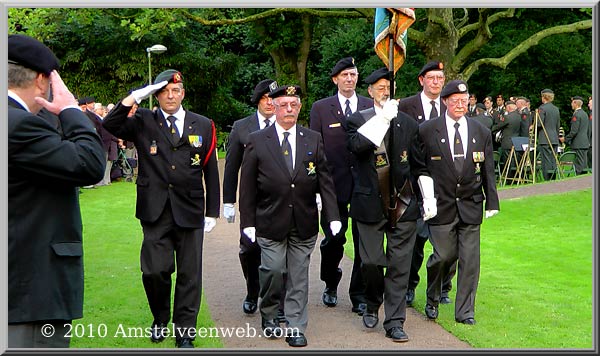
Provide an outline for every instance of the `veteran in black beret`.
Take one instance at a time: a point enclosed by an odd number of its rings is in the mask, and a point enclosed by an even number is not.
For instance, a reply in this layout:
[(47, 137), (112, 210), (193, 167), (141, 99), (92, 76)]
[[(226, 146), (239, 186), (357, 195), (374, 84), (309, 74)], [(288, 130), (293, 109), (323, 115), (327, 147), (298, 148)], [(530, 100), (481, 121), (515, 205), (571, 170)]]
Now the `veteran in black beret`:
[(432, 71), (442, 71), (444, 70), (444, 66), (442, 62), (438, 61), (430, 61), (423, 66), (418, 75), (419, 77), (424, 76), (429, 72)]
[[(202, 254), (204, 233), (212, 231), (219, 215), (220, 197), (220, 187), (216, 151), (216, 132), (213, 120), (185, 109), (182, 104), (185, 95), (184, 78), (180, 70), (168, 69), (157, 75), (153, 84), (133, 91), (116, 105), (104, 119), (103, 126), (115, 136), (134, 143), (138, 153), (138, 165), (136, 216), (140, 221), (144, 233), (140, 257), (143, 283), (152, 317), (150, 341), (161, 342), (168, 336), (164, 331), (170, 320), (176, 326), (175, 345), (179, 348), (192, 348), (201, 298), (202, 284)], [(133, 115), (129, 115), (131, 108), (153, 94), (157, 99), (160, 107), (154, 111), (140, 106)], [(174, 299), (171, 319), (171, 276), (175, 269), (175, 265), (177, 270)]]
[[(277, 82), (272, 79), (264, 79), (255, 86), (251, 99), (252, 104), (256, 106), (256, 111), (250, 115), (234, 122), (231, 132), (228, 137), (223, 182), (223, 215), (229, 223), (234, 223), (236, 213), (235, 204), (237, 200), (238, 180), (245, 149), (249, 141), (249, 135), (254, 132), (268, 127), (275, 123), (275, 109), (272, 99), (269, 95), (271, 91), (277, 88)], [(239, 251), (239, 258), (246, 284), (246, 295), (242, 304), (242, 309), (245, 314), (253, 314), (257, 311), (260, 286), (259, 281), (259, 269), (261, 261), (260, 248), (256, 240), (252, 240), (240, 230)], [(283, 321), (283, 296), (282, 296), (278, 313), (278, 317)]]
[[(324, 147), (332, 172), (335, 186), (339, 212), (343, 225), (341, 231), (335, 236), (331, 235), (326, 226), (322, 224), (325, 237), (320, 244), (321, 255), (320, 272), (320, 278), (325, 284), (322, 299), (323, 304), (329, 307), (336, 307), (338, 300), (337, 288), (343, 272), (339, 264), (344, 255), (344, 245), (346, 241), (346, 232), (349, 226), (348, 211), (354, 184), (353, 177), (354, 157), (349, 151), (347, 145), (347, 118), (354, 113), (373, 107), (373, 102), (370, 98), (360, 95), (356, 91), (359, 73), (355, 59), (351, 57), (346, 57), (341, 59), (335, 64), (330, 72), (330, 77), (337, 90), (335, 94), (321, 99), (314, 102), (310, 111), (310, 128), (320, 133), (323, 137)], [(366, 308), (364, 287), (364, 283), (360, 271), (360, 257), (357, 253), (354, 259), (350, 278), (349, 295), (352, 305), (351, 311), (361, 316)], [(358, 231), (353, 221), (351, 226), (354, 246), (354, 251), (358, 251)]]
[[(366, 286), (365, 291), (366, 309), (362, 316), (363, 325), (367, 328), (374, 328), (379, 322), (379, 308), (384, 304), (385, 318), (382, 323), (387, 336), (396, 342), (405, 342), (409, 339), (403, 327), (406, 319), (406, 298), (413, 247), (416, 237), (416, 222), (420, 215), (419, 206), (416, 195), (412, 192), (418, 189), (416, 183), (424, 169), (425, 165), (416, 137), (418, 137), (418, 123), (406, 113), (398, 111), (397, 100), (390, 100), (390, 71), (386, 68), (379, 68), (372, 73), (364, 80), (369, 83), (368, 91), (374, 102), (374, 107), (352, 114), (348, 119), (348, 148), (356, 156), (355, 171), (356, 184), (352, 195), (350, 216), (357, 225), (360, 235), (359, 248), (358, 252), (361, 257), (361, 271)], [(393, 176), (396, 191), (403, 196), (403, 201), (407, 204), (396, 220), (388, 210), (390, 205), (389, 176)], [(422, 196), (434, 198), (433, 182), (429, 182), (429, 193)], [(388, 157), (396, 157), (393, 165), (389, 163)], [(385, 274), (381, 266), (388, 267)]]
[(465, 117), (469, 95), (467, 82), (460, 80), (452, 80), (442, 89), (441, 96), (447, 108), (446, 113), (436, 119), (430, 120), (420, 125), (419, 130), (428, 169), (434, 182), (437, 202), (437, 215), (428, 221), (431, 235), (430, 240), (433, 250), (427, 262), (427, 297), (425, 311), (426, 317), (434, 321), (438, 316), (442, 292), (442, 282), (449, 267), (456, 263), (459, 258), (457, 288), (454, 312), (454, 317), (457, 322), (469, 325), (475, 324), (475, 302), (479, 279), (480, 263), (480, 228), (484, 213), (486, 218), (496, 215), (499, 210), (499, 201), (496, 188), (495, 165), (493, 157), (492, 135), (489, 129)]
[(308, 323), (308, 301), (310, 256), (316, 243), (319, 230), (318, 206), (315, 198), (317, 193), (321, 193), (324, 224), (335, 235), (341, 230), (333, 181), (323, 147), (321, 135), (317, 132), (297, 125), (297, 119), (301, 109), (301, 87), (294, 85), (281, 85), (270, 93), (275, 109), (276, 123), (267, 128), (251, 133), (243, 158), (240, 180), (240, 225), (245, 235), (252, 240), (256, 239), (261, 249), (261, 266), (259, 270), (261, 327), (265, 336), (275, 338), (283, 336), (277, 316), (282, 288), (286, 288), (285, 299), (285, 317), (288, 330), (296, 330), (290, 335), (286, 335), (286, 342), (293, 347), (302, 347), (308, 345), (305, 334)]
[[(96, 183), (104, 176), (105, 163), (101, 140), (91, 123), (77, 105), (77, 101), (58, 74), (59, 62), (56, 56), (46, 45), (34, 38), (20, 34), (8, 36), (8, 67), (7, 73), (8, 95), (8, 122), (7, 126), (8, 148), (8, 325), (8, 348), (66, 348), (70, 346), (69, 327), (73, 320), (83, 318), (84, 286), (82, 224), (78, 197), (79, 187)], [(47, 337), (45, 330), (53, 327), (54, 334)]]

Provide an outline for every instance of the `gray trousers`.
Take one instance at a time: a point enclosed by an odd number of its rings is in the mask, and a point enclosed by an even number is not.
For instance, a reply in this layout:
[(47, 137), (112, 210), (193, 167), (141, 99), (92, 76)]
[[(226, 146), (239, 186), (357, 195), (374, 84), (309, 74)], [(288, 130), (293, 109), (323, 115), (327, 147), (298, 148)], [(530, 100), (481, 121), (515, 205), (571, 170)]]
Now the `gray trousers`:
[(292, 228), (287, 238), (282, 241), (276, 241), (261, 237), (257, 237), (257, 241), (261, 249), (261, 264), (259, 268), (260, 294), (260, 311), (263, 319), (272, 320), (276, 318), (284, 280), (284, 274), (287, 273), (285, 288), (286, 292), (284, 306), (285, 317), (289, 328), (297, 328), (302, 334), (306, 330), (308, 322), (308, 297), (310, 256), (316, 244), (317, 234), (305, 240), (300, 240), (296, 229)]
[(443, 225), (430, 225), (431, 236), (430, 241), (433, 247), (433, 251), (427, 262), (427, 278), (428, 282), (427, 293), (427, 303), (434, 306), (438, 306), (441, 295), (441, 282), (445, 272), (458, 258), (458, 265), (457, 290), (455, 306), (455, 318), (459, 321), (474, 317), (475, 298), (478, 285), (480, 269), (480, 225), (471, 225), (463, 223), (457, 216), (452, 223)]
[(63, 320), (54, 320), (50, 321), (40, 321), (29, 323), (9, 324), (7, 336), (8, 342), (8, 348), (69, 348), (71, 337), (65, 337), (70, 330), (68, 324), (71, 324), (71, 321)]

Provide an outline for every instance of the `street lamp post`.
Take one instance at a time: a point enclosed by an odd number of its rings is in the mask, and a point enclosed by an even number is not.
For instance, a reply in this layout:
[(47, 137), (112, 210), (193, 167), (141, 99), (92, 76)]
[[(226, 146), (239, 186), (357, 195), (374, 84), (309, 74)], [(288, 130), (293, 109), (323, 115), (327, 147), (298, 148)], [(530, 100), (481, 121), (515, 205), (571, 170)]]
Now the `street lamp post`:
[[(159, 44), (157, 44), (150, 47), (146, 48), (148, 59), (148, 66), (149, 80), (148, 84), (151, 85), (152, 83), (151, 62), (151, 53), (155, 53), (159, 54), (164, 52), (168, 49), (164, 46)], [(149, 98), (149, 108), (151, 111), (153, 106), (152, 103), (152, 94)]]

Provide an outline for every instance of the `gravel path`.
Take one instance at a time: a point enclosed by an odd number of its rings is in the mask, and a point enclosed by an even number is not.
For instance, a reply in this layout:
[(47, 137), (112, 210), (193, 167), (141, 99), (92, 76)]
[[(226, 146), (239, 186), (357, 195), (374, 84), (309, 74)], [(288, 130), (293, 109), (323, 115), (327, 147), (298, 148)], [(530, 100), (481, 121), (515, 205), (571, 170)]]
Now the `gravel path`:
[[(351, 312), (351, 304), (347, 293), (352, 262), (347, 256), (342, 261), (343, 278), (338, 288), (338, 306), (334, 308), (325, 307), (320, 300), (324, 285), (319, 278), (320, 252), (318, 246), (321, 236), (311, 257), (309, 289), (309, 323), (306, 333), (308, 344), (303, 350), (358, 350), (373, 349), (382, 350), (467, 349), (471, 346), (458, 339), (434, 322), (429, 321), (421, 312), (408, 307), (405, 329), (411, 340), (407, 343), (395, 343), (386, 337), (382, 326), (383, 310), (380, 311), (380, 324), (370, 331), (362, 325), (362, 318)], [(214, 231), (204, 237), (203, 278), (204, 296), (216, 326), (226, 328), (253, 328), (260, 332), (260, 312), (249, 316), (243, 313), (241, 305), (245, 295), (245, 285), (238, 259), (239, 226), (237, 222), (229, 225), (224, 219), (219, 219)], [(592, 187), (592, 177), (588, 175), (570, 180), (519, 187), (500, 191), (500, 199), (506, 199), (535, 194), (557, 193), (572, 190)], [(221, 337), (226, 349), (247, 349), (258, 350), (291, 349), (283, 339), (271, 340), (258, 336), (252, 337)], [(220, 160), (220, 172), (223, 172), (224, 160)]]

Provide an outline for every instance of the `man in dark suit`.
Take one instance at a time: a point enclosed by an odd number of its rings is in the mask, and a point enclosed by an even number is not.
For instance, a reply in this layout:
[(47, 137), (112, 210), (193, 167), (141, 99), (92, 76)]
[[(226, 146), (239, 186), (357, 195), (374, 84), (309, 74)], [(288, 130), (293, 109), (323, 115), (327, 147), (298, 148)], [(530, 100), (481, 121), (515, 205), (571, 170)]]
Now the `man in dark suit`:
[[(396, 342), (405, 342), (409, 339), (403, 328), (406, 317), (406, 293), (408, 284), (412, 252), (416, 234), (416, 220), (421, 215), (411, 178), (427, 181), (423, 196), (427, 197), (425, 205), (429, 219), (434, 215), (430, 208), (435, 209), (433, 183), (429, 177), (418, 177), (427, 172), (418, 137), (418, 123), (408, 115), (398, 111), (396, 99), (388, 101), (390, 93), (389, 71), (384, 67), (375, 71), (365, 79), (370, 96), (374, 98), (374, 107), (351, 115), (348, 119), (348, 146), (356, 158), (357, 174), (352, 198), (350, 215), (357, 223), (360, 235), (359, 245), (362, 262), (361, 268), (366, 285), (367, 309), (363, 315), (363, 324), (368, 328), (374, 328), (379, 321), (378, 310), (384, 303), (385, 317), (383, 324), (387, 336)], [(400, 196), (398, 219), (389, 210), (391, 195)], [(392, 182), (395, 191), (390, 195)], [(384, 234), (387, 239), (384, 251)]]
[[(342, 276), (342, 271), (339, 265), (344, 253), (344, 247), (348, 225), (348, 215), (350, 199), (353, 186), (353, 171), (354, 159), (347, 147), (346, 123), (347, 117), (354, 112), (373, 107), (373, 101), (369, 98), (355, 94), (359, 74), (354, 59), (349, 56), (338, 61), (330, 73), (333, 83), (339, 88), (337, 94), (317, 101), (312, 105), (310, 116), (310, 128), (321, 133), (330, 169), (333, 175), (338, 203), (339, 212), (342, 223), (342, 228), (338, 234), (332, 235), (327, 227), (327, 221), (321, 218), (321, 223), (325, 236), (320, 245), (321, 255), (321, 280), (325, 282), (325, 289), (322, 296), (322, 301), (326, 306), (333, 307), (337, 306), (337, 288)], [(350, 282), (349, 293), (352, 304), (352, 311), (362, 315), (366, 306), (364, 296), (364, 283), (360, 271), (361, 258), (358, 252), (358, 232), (353, 221), (351, 228), (352, 232), (355, 255)]]
[(588, 137), (588, 127), (589, 121), (588, 114), (582, 109), (583, 99), (581, 96), (572, 97), (571, 106), (574, 111), (571, 120), (569, 133), (563, 138), (558, 138), (562, 142), (566, 142), (570, 147), (570, 149), (576, 153), (576, 159), (574, 163), (577, 176), (578, 175), (582, 174), (587, 167), (587, 151), (590, 145)]
[[(77, 102), (56, 71), (59, 67), (59, 61), (50, 49), (36, 39), (22, 35), (8, 35), (8, 121), (7, 128), (8, 146), (8, 330), (8, 348), (69, 348), (70, 337), (66, 337), (72, 321), (83, 317), (84, 280), (82, 234), (82, 224), (78, 198), (78, 187), (98, 182), (104, 173), (104, 159), (101, 142), (91, 123), (77, 106)], [(54, 336), (48, 336), (47, 330), (54, 328)], [(43, 116), (37, 114), (45, 108)]]
[[(216, 152), (216, 136), (213, 120), (183, 109), (181, 103), (185, 96), (182, 74), (178, 71), (170, 69), (158, 74), (154, 84), (134, 91), (113, 108), (104, 120), (103, 127), (116, 136), (134, 143), (138, 151), (138, 165), (136, 216), (140, 221), (144, 235), (141, 252), (142, 280), (154, 320), (152, 324), (151, 341), (160, 343), (167, 335), (170, 316), (171, 274), (177, 270), (172, 321), (174, 325), (176, 346), (180, 348), (192, 348), (202, 291), (202, 249), (204, 232), (210, 232), (215, 225), (219, 213), (220, 191)], [(155, 111), (139, 107), (133, 116), (128, 116), (131, 107), (154, 93), (161, 107)]]
[[(506, 163), (512, 147), (513, 147), (513, 143), (512, 138), (519, 136), (521, 122), (522, 120), (517, 110), (516, 103), (510, 100), (505, 103), (506, 114), (501, 117), (499, 122), (495, 129), (501, 132), (502, 138), (500, 144), (500, 160), (503, 173), (504, 172)], [(514, 157), (510, 163), (510, 170), (505, 173), (513, 177), (516, 172), (517, 161), (521, 158)]]
[(472, 117), (473, 120), (477, 121), (487, 128), (491, 130), (493, 123), (493, 119), (489, 116), (485, 115), (486, 110), (484, 104), (480, 103), (477, 103), (476, 107), (477, 115)]
[[(447, 108), (440, 98), (440, 94), (445, 82), (444, 67), (442, 62), (436, 61), (430, 61), (424, 65), (418, 75), (418, 79), (422, 87), (422, 91), (413, 96), (400, 100), (398, 107), (400, 111), (405, 113), (412, 117), (420, 124), (444, 114)], [(422, 265), (424, 258), (424, 246), (430, 235), (428, 224), (420, 217), (417, 221), (417, 236), (414, 244), (408, 288), (406, 295), (407, 303), (410, 307), (413, 304), (415, 296), (415, 290), (420, 280), (419, 271)], [(452, 280), (456, 271), (456, 265), (453, 264), (443, 281), (441, 304), (447, 304), (451, 303), (449, 293), (452, 288)]]
[(471, 93), (469, 97), (469, 101), (468, 108), (466, 116), (469, 117), (473, 117), (477, 115), (477, 109), (476, 111), (477, 103), (477, 97), (475, 94)]
[(250, 134), (242, 165), (240, 183), (240, 210), (242, 231), (252, 240), (256, 239), (261, 249), (261, 265), (259, 269), (262, 327), (266, 336), (279, 337), (282, 333), (276, 318), (280, 295), (286, 272), (285, 316), (287, 321), (286, 342), (292, 347), (302, 347), (308, 345), (304, 334), (308, 323), (308, 272), (310, 257), (315, 245), (319, 229), (317, 204), (315, 197), (317, 193), (321, 193), (323, 217), (328, 224), (327, 228), (335, 236), (341, 229), (334, 188), (320, 133), (296, 125), (301, 106), (300, 96), (301, 92), (299, 86), (282, 86), (270, 93), (276, 109), (276, 123), (270, 127)]
[[(275, 121), (275, 108), (268, 93), (277, 87), (277, 83), (271, 79), (265, 79), (257, 84), (250, 101), (258, 107), (256, 113), (234, 122), (228, 141), (223, 184), (223, 215), (229, 223), (233, 223), (235, 219), (235, 206), (238, 183), (238, 176), (242, 161), (245, 148), (249, 141), (248, 136), (253, 132), (271, 126)], [(252, 241), (240, 230), (240, 245), (239, 258), (246, 284), (247, 293), (242, 306), (244, 313), (253, 314), (257, 309), (259, 290), (259, 284), (260, 248), (258, 244)]]
[(436, 319), (438, 315), (438, 306), (441, 295), (441, 281), (447, 268), (458, 260), (457, 291), (455, 305), (455, 321), (469, 325), (475, 324), (475, 300), (480, 268), (480, 225), (482, 221), (485, 199), (485, 212), (486, 218), (497, 214), (499, 210), (499, 201), (496, 188), (491, 132), (481, 125), (465, 117), (468, 100), (468, 85), (462, 80), (453, 80), (446, 85), (440, 95), (447, 107), (446, 114), (434, 120), (429, 121), (420, 126), (419, 131), (429, 172), (433, 178), (437, 202), (437, 215), (429, 220), (433, 250), (427, 262), (427, 303), (424, 312), (429, 319)]
[(555, 177), (553, 173), (556, 169), (556, 155), (559, 142), (558, 133), (560, 126), (560, 113), (558, 108), (552, 103), (554, 99), (554, 92), (550, 89), (545, 89), (541, 91), (542, 105), (538, 108), (539, 120), (536, 120), (537, 129), (538, 133), (537, 142), (543, 177), (546, 181)]

